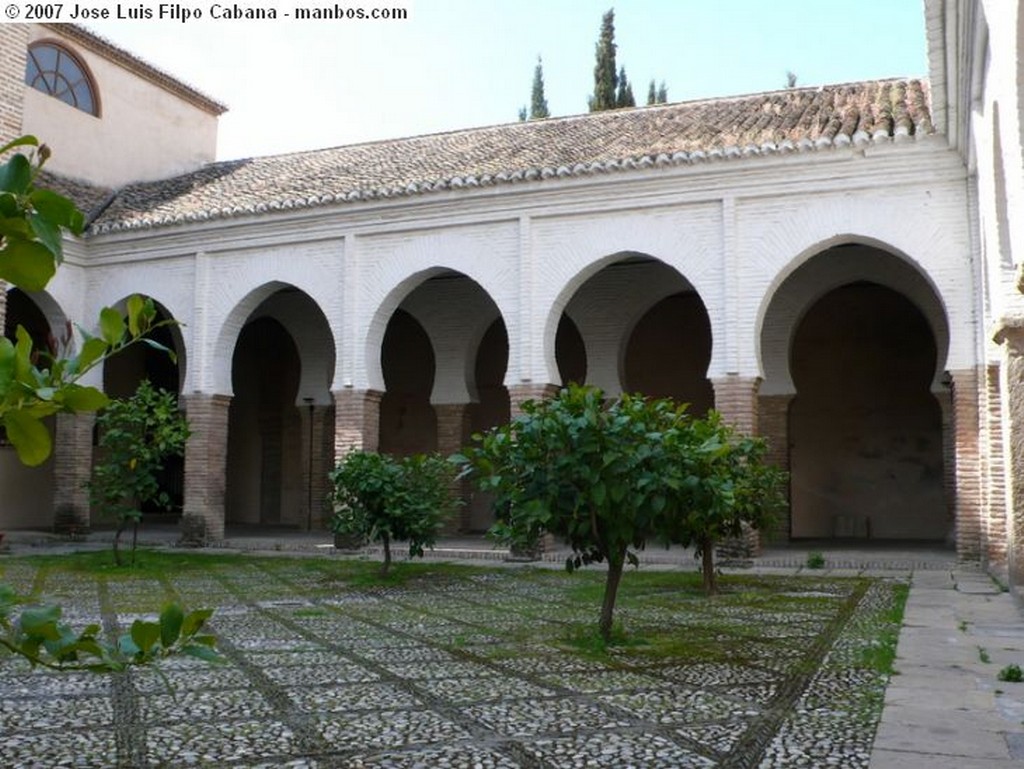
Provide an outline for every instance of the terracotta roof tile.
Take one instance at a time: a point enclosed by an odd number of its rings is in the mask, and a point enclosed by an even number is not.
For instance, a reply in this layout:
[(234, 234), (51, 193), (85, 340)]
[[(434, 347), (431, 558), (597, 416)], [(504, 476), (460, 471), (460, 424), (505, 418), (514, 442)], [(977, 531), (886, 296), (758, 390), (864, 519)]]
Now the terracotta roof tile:
[(915, 137), (934, 133), (928, 108), (927, 84), (917, 80), (892, 80), (795, 89), (746, 96), (613, 111), (487, 127), (283, 155), (216, 163), (184, 176), (123, 188), (94, 224), (94, 232), (122, 230), (385, 197), (413, 195), (432, 191), (701, 162), (710, 159), (807, 150)]

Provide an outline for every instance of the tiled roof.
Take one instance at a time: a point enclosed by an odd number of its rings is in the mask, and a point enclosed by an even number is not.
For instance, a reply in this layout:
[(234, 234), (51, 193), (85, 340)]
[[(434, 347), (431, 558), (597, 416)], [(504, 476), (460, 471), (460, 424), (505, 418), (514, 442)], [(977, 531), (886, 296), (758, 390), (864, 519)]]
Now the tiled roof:
[(215, 163), (187, 175), (123, 188), (92, 227), (98, 233), (372, 199), (423, 194), (435, 191), (697, 163), (717, 158), (728, 159), (903, 140), (934, 133), (928, 109), (927, 85), (920, 80), (893, 80), (785, 90), (754, 95), (622, 110), (510, 124), (283, 155)]

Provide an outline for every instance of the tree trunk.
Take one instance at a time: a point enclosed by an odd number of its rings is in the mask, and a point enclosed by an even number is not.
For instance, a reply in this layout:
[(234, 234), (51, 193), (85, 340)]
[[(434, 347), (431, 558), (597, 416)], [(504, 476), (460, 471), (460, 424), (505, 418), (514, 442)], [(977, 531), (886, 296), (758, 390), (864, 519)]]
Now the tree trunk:
[(380, 572), (380, 577), (385, 577), (388, 575), (391, 562), (390, 539), (388, 535), (384, 534), (382, 537), (382, 541), (384, 552), (384, 560)]
[(124, 565), (121, 556), (119, 549), (119, 541), (127, 523), (126, 519), (122, 519), (119, 523), (115, 531), (113, 542), (113, 551), (115, 563), (116, 566), (120, 567)]
[(613, 623), (613, 613), (624, 565), (624, 557), (609, 560), (608, 569), (599, 625), (599, 631), (601, 636), (606, 642), (610, 640)]
[(717, 587), (714, 563), (714, 544), (711, 539), (706, 538), (701, 541), (703, 585), (706, 595), (711, 596), (717, 594)]
[(131, 551), (131, 563), (134, 568), (135, 565), (135, 560), (136, 556), (139, 522), (138, 520), (133, 520), (133, 531)]

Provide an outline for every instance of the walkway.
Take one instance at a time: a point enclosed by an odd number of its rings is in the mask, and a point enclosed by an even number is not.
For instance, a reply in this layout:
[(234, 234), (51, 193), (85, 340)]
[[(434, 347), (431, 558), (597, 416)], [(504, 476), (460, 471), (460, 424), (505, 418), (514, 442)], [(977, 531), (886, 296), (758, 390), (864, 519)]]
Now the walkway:
[[(826, 568), (813, 574), (868, 574), (910, 579), (911, 587), (895, 665), (897, 672), (887, 690), (884, 710), (871, 756), (870, 769), (1006, 769), (1024, 766), (1024, 684), (997, 681), (997, 673), (1010, 663), (1024, 666), (1024, 614), (1019, 603), (979, 569), (956, 564), (951, 552), (911, 548), (875, 550), (828, 548)], [(334, 555), (328, 534), (267, 530), (230, 530), (223, 546), (244, 551), (277, 551)], [(429, 557), (441, 559), (470, 559), (501, 563), (504, 553), (479, 538), (445, 539)], [(789, 548), (767, 551), (748, 568), (754, 571), (778, 575), (804, 572), (808, 549)], [(17, 552), (48, 551), (67, 547), (42, 535), (12, 534), (11, 549)], [(692, 559), (690, 552), (652, 549), (643, 554), (647, 567), (680, 565)], [(149, 527), (141, 538), (148, 544), (170, 544), (175, 530)], [(102, 546), (109, 534), (92, 534), (88, 546)], [(553, 566), (561, 563), (565, 554), (551, 553), (544, 560)]]

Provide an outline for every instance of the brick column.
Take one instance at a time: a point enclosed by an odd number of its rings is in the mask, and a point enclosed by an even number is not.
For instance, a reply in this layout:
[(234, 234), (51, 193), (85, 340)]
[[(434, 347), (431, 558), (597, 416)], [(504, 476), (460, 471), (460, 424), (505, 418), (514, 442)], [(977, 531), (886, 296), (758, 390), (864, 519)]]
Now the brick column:
[(554, 384), (520, 384), (507, 387), (509, 396), (510, 408), (510, 420), (522, 415), (522, 404), (531, 400), (544, 400), (554, 397), (561, 388)]
[(224, 538), (225, 516), (225, 498), (228, 434), (228, 416), (231, 397), (218, 394), (194, 393), (181, 397), (181, 403), (188, 419), (191, 435), (186, 444), (185, 455), (184, 504), (184, 515), (193, 518), (202, 519), (206, 527), (206, 537), (211, 540), (220, 540)]
[(3, 281), (0, 281), (0, 332), (6, 329), (6, 315), (8, 284)]
[(88, 527), (90, 523), (90, 506), (88, 490), (85, 485), (90, 478), (92, 465), (93, 431), (95, 420), (95, 414), (73, 414), (61, 413), (56, 416), (53, 452), (54, 470), (54, 495), (53, 500), (55, 521), (71, 515), (83, 526)]
[(957, 459), (956, 426), (953, 402), (952, 391), (947, 388), (943, 391), (932, 391), (940, 410), (943, 466), (943, 497), (946, 510), (947, 523), (952, 523), (953, 536), (956, 537)]
[(726, 375), (728, 376), (711, 379), (714, 392), (714, 408), (723, 416), (724, 420), (742, 434), (751, 435), (756, 433), (758, 426), (758, 401), (757, 392), (761, 381), (760, 377), (748, 377), (736, 375)]
[(954, 440), (954, 465), (956, 489), (954, 506), (955, 512), (956, 547), (958, 559), (962, 561), (978, 561), (981, 557), (982, 528), (981, 513), (981, 488), (979, 442), (979, 382), (981, 378), (977, 369), (963, 369), (950, 372), (952, 377), (952, 433)]
[(334, 411), (333, 406), (313, 405), (312, 411), (307, 405), (299, 406), (302, 422), (302, 450), (303, 496), (301, 518), (303, 527), (309, 522), (313, 530), (322, 528), (326, 512), (325, 501), (329, 486), (328, 475), (333, 467), (333, 437)]
[(337, 461), (350, 451), (377, 451), (379, 446), (380, 424), (380, 404), (383, 393), (379, 391), (347, 389), (333, 392), (335, 407), (334, 440), (334, 456)]
[[(774, 465), (788, 474), (790, 470), (789, 433), (789, 409), (795, 395), (789, 394), (759, 395), (757, 419), (758, 434), (766, 439), (768, 447), (765, 459), (768, 463)], [(787, 478), (785, 488), (786, 506), (780, 515), (780, 519), (775, 534), (781, 539), (788, 540), (791, 530), (789, 501), (790, 497), (790, 486)]]
[[(754, 435), (758, 428), (758, 398), (757, 394), (761, 381), (760, 377), (748, 377), (733, 374), (712, 379), (715, 402), (714, 407), (722, 416), (725, 422), (731, 425), (737, 432), (747, 435)], [(761, 533), (753, 528), (744, 527), (744, 534), (736, 540), (724, 541), (717, 546), (716, 551), (720, 558), (740, 558), (744, 559), (756, 556), (761, 551)]]
[(1007, 538), (1007, 568), (1010, 585), (1017, 589), (1024, 587), (1024, 317), (1013, 317), (1001, 320), (994, 340), (1003, 347), (1002, 396), (1002, 417), (1008, 428), (1003, 433), (1006, 442), (1004, 449), (1008, 471), (1007, 475), (1008, 487), (1006, 516)]
[(982, 467), (984, 495), (983, 504), (983, 516), (985, 523), (985, 553), (988, 563), (1005, 567), (1007, 555), (1007, 507), (1006, 462), (1002, 428), (1004, 417), (1002, 402), (1001, 374), (999, 365), (988, 365), (985, 370), (985, 379), (982, 435), (983, 439)]
[[(460, 404), (435, 404), (434, 409), (436, 416), (438, 453), (445, 457), (460, 451), (469, 443), (471, 431), (472, 404), (464, 403)], [(453, 483), (453, 494), (464, 502), (458, 510), (458, 514), (445, 524), (444, 532), (449, 534), (468, 530), (470, 526), (469, 487), (467, 482), (464, 480)]]

